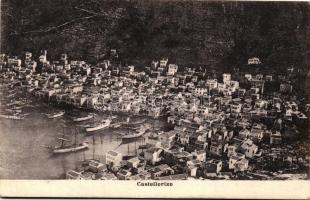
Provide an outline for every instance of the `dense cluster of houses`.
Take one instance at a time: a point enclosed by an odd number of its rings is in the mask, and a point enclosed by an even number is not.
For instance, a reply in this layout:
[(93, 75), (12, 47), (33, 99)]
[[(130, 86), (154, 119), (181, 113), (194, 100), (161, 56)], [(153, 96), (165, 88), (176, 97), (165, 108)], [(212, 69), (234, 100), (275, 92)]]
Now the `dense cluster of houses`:
[[(167, 116), (167, 121), (173, 128), (169, 132), (157, 133), (157, 138), (148, 140), (147, 144), (140, 148), (139, 156), (125, 160), (120, 152), (108, 151), (104, 163), (95, 160), (91, 160), (82, 164), (80, 170), (70, 170), (67, 174), (67, 178), (74, 179), (120, 179), (124, 180), (151, 179), (163, 180), (197, 178), (224, 179), (255, 179), (276, 176), (280, 173), (295, 173), (302, 168), (309, 167), (309, 149), (292, 148), (287, 154), (282, 153), (296, 144), (294, 138), (299, 136), (308, 123), (309, 109), (294, 93), (293, 80), (289, 78), (295, 69), (288, 69), (288, 75), (261, 74), (248, 73), (240, 74), (222, 73), (218, 75), (201, 68), (181, 68), (176, 64), (172, 63), (166, 58), (153, 62), (142, 70), (138, 70), (133, 66), (121, 66), (106, 60), (93, 66), (84, 61), (68, 60), (67, 55), (62, 53), (60, 60), (51, 62), (47, 60), (47, 52), (43, 51), (39, 59), (33, 60), (31, 52), (26, 52), (24, 60), (14, 57), (0, 56), (0, 68), (2, 75), (19, 86), (24, 87), (34, 95), (50, 102), (78, 107), (85, 107), (103, 111), (126, 112), (135, 115), (146, 115), (154, 117)], [(248, 60), (249, 65), (256, 65), (262, 62), (255, 57)], [(270, 169), (281, 162), (281, 172)]]

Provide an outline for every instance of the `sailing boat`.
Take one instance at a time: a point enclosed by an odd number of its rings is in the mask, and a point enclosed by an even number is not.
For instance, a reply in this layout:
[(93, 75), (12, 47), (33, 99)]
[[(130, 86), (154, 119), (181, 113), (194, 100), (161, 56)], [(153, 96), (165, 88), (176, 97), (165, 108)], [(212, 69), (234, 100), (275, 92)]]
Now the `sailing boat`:
[(56, 138), (61, 141), (61, 145), (60, 146), (50, 147), (53, 153), (56, 154), (63, 153), (74, 152), (82, 150), (88, 149), (88, 143), (86, 142), (82, 142), (84, 143), (77, 144), (76, 137), (77, 134), (75, 130), (75, 132), (74, 143), (71, 145), (65, 145), (65, 142), (67, 142), (71, 141), (64, 137), (62, 137)]

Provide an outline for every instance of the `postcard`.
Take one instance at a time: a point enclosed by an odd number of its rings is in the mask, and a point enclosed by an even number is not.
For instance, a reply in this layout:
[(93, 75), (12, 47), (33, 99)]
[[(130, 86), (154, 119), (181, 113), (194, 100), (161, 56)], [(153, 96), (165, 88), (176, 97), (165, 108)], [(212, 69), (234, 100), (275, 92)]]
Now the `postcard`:
[(121, 0), (117, 1), (101, 0), (1, 0), (0, 92), (0, 197), (71, 197), (174, 198), (310, 198), (310, 120), (310, 39), (310, 2), (163, 0)]

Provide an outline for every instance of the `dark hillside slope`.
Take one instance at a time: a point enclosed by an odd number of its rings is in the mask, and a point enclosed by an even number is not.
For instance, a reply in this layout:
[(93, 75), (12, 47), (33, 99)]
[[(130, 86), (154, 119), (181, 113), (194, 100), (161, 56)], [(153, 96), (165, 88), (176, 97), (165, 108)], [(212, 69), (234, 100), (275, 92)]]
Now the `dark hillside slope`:
[(272, 65), (280, 68), (293, 65), (298, 66), (305, 65), (309, 50), (309, 4), (305, 2), (294, 3), (290, 2), (223, 2), (146, 0), (142, 1), (64, 0), (2, 0), (2, 24), (1, 51), (16, 54), (29, 50), (35, 53), (42, 49), (47, 49), (51, 58), (56, 58), (60, 53), (67, 52), (73, 59), (83, 58), (94, 61), (103, 57), (107, 49), (114, 48), (118, 50), (124, 63), (144, 65), (151, 60), (164, 56), (175, 62), (184, 66), (199, 65), (225, 68), (245, 64), (247, 58), (253, 56), (259, 56), (266, 65)]

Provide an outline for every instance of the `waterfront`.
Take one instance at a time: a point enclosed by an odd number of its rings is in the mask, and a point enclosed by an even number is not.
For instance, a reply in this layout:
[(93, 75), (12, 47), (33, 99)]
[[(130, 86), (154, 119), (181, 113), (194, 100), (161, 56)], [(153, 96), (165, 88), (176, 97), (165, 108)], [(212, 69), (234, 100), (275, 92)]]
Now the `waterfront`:
[[(36, 108), (32, 113), (23, 120), (18, 121), (2, 119), (0, 121), (0, 135), (1, 139), (0, 160), (0, 179), (56, 179), (63, 178), (66, 171), (76, 167), (77, 162), (87, 159), (96, 159), (104, 162), (106, 152), (110, 150), (117, 150), (127, 156), (129, 147), (129, 155), (135, 155), (135, 147), (137, 147), (145, 142), (142, 137), (132, 141), (128, 144), (122, 144), (120, 137), (120, 133), (127, 132), (126, 128), (121, 128), (115, 129), (111, 128), (101, 131), (91, 136), (85, 136), (85, 132), (81, 130), (77, 135), (78, 142), (89, 142), (89, 149), (85, 151), (56, 155), (51, 153), (49, 149), (42, 147), (45, 145), (58, 145), (56, 139), (63, 130), (63, 123), (66, 127), (65, 131), (68, 132), (75, 130), (76, 126), (67, 117), (55, 119), (47, 119), (41, 112), (41, 110)], [(142, 117), (134, 117), (130, 120), (140, 120)], [(66, 134), (73, 140), (75, 134)], [(108, 115), (101, 114), (98, 116), (102, 119)], [(154, 125), (161, 126), (157, 121)], [(118, 115), (119, 119), (126, 117)]]

